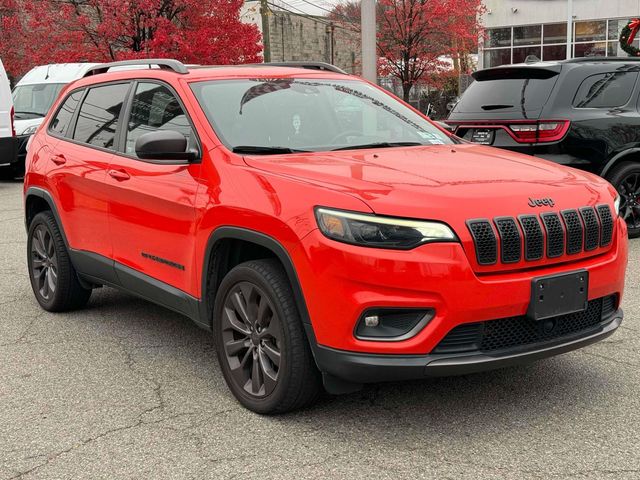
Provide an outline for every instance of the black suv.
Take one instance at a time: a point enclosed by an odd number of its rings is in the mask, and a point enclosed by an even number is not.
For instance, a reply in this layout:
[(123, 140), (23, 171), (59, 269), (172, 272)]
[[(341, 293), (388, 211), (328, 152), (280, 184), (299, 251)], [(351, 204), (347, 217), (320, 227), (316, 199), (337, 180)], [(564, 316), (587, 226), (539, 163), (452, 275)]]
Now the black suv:
[(640, 237), (640, 125), (639, 82), (640, 58), (589, 57), (556, 62), (537, 62), (497, 67), (481, 70), (473, 74), (476, 81), (471, 84), (452, 111), (446, 122), (458, 136), (468, 141), (507, 149), (536, 156), (597, 174), (609, 180), (621, 195), (621, 214), (627, 222), (630, 237)]

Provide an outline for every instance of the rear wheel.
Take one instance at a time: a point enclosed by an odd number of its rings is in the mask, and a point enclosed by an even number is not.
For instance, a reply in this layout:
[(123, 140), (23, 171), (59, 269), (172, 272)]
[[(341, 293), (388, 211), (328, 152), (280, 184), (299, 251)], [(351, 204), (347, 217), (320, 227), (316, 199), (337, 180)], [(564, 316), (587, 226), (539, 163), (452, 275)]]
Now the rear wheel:
[(301, 408), (315, 401), (320, 391), (320, 376), (315, 366), (287, 277), (280, 264), (274, 260), (268, 259), (247, 262), (233, 268), (222, 281), (216, 296), (214, 316), (214, 332), (218, 359), (225, 379), (233, 394), (243, 406), (258, 413), (267, 414), (282, 413)]
[(38, 302), (45, 310), (54, 312), (71, 310), (80, 308), (86, 304), (93, 290), (84, 288), (79, 282), (58, 226), (53, 215), (49, 210), (36, 215), (32, 221), (29, 228), (27, 245), (29, 274), (32, 288)]
[(640, 237), (640, 163), (625, 163), (615, 168), (607, 178), (617, 190), (620, 197), (620, 214), (626, 221), (630, 238)]

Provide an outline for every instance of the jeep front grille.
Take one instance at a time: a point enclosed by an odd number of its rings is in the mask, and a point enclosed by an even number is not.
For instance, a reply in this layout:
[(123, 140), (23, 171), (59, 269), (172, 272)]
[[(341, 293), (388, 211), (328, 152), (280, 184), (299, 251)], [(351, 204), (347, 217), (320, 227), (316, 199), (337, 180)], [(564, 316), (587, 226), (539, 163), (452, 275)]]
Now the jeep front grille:
[(519, 216), (517, 220), (511, 217), (497, 217), (492, 220), (486, 219), (467, 220), (467, 224), (473, 240), (477, 263), (484, 266), (498, 263), (507, 264), (519, 262), (523, 257), (525, 261), (536, 261), (546, 257), (552, 259), (566, 255), (573, 255), (583, 252), (589, 252), (610, 245), (613, 237), (614, 219), (609, 206), (603, 204), (596, 207), (585, 207), (558, 212), (546, 212), (539, 215), (529, 214)]

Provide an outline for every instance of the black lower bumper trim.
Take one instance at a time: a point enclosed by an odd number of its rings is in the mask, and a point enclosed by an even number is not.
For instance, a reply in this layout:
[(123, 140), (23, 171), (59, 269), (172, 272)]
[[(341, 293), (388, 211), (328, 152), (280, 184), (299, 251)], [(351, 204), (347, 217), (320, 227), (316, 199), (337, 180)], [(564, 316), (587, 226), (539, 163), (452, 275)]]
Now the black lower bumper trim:
[(475, 352), (455, 354), (395, 355), (368, 354), (338, 350), (318, 345), (314, 349), (316, 362), (321, 371), (346, 381), (356, 383), (369, 383), (418, 379), (434, 376), (460, 375), (523, 364), (575, 350), (597, 342), (613, 334), (622, 322), (623, 314), (621, 309), (612, 314), (608, 322), (597, 331), (578, 338), (574, 337), (545, 345), (535, 345), (528, 349), (492, 355)]

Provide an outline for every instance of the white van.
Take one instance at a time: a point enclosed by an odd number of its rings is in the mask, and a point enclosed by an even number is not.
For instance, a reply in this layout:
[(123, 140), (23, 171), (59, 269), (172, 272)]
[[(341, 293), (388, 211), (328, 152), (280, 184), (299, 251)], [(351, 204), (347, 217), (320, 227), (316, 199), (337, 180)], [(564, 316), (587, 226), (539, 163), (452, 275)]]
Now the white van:
[(18, 149), (16, 161), (16, 170), (23, 170), (26, 153), (26, 145), (30, 136), (34, 133), (43, 120), (48, 111), (65, 85), (77, 79), (82, 78), (89, 69), (98, 64), (94, 63), (67, 63), (65, 64), (53, 64), (35, 67), (22, 77), (13, 90), (13, 101), (15, 112), (15, 119), (14, 124), (16, 133), (18, 137)]
[(15, 157), (16, 141), (14, 126), (14, 115), (10, 84), (1, 59), (0, 60), (0, 167), (5, 167), (10, 166), (13, 162)]

